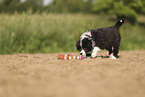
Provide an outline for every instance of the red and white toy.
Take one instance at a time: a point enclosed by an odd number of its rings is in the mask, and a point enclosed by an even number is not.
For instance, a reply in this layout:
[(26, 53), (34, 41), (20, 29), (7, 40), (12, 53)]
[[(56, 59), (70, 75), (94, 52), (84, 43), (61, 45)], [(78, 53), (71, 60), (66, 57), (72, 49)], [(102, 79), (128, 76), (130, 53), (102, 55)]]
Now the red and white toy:
[(79, 60), (84, 59), (84, 56), (80, 55), (81, 56), (70, 56), (70, 54), (67, 54), (63, 55), (58, 55), (58, 57), (57, 58), (61, 60), (64, 60), (62, 59), (66, 60), (75, 59)]

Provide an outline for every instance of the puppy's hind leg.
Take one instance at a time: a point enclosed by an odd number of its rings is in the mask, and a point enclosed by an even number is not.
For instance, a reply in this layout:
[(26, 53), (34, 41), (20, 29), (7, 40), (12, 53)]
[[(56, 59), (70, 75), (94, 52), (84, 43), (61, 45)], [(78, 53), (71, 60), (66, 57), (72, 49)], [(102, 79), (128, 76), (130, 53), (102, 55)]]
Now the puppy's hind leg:
[(112, 45), (108, 51), (109, 51), (109, 57), (111, 55), (113, 51), (112, 52), (113, 47)]
[(119, 47), (115, 46), (117, 47), (112, 47), (113, 54), (112, 52), (110, 55), (111, 59), (117, 59), (118, 57), (117, 53), (118, 54)]
[(92, 53), (91, 52), (91, 57), (95, 58), (97, 56), (97, 52), (102, 50), (98, 47), (94, 47)]

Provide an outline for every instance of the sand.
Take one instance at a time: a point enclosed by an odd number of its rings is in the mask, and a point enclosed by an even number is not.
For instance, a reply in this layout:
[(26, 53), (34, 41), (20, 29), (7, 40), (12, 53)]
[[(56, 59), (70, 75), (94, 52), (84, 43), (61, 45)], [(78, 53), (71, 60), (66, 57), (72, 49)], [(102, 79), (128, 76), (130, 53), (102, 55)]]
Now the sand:
[[(81, 60), (58, 60), (57, 58), (58, 54), (23, 54), (4, 55), (0, 55), (0, 97), (145, 97), (145, 50), (141, 50), (139, 51), (120, 51), (120, 57), (116, 60), (112, 60), (109, 58), (103, 58), (99, 57), (95, 59), (91, 59), (89, 58)], [(109, 53), (105, 51), (98, 53), (98, 56), (105, 56)], [(78, 53), (69, 53), (72, 55), (78, 55)], [(58, 53), (63, 54), (65, 53)]]

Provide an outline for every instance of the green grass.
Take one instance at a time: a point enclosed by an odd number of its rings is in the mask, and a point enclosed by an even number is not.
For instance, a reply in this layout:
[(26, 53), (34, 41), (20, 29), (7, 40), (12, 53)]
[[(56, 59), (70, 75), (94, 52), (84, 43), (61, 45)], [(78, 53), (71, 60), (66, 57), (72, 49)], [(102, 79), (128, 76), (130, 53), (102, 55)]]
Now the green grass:
[[(31, 14), (27, 13), (19, 14), (16, 13), (12, 15), (6, 14), (0, 14), (0, 54), (4, 54), (25, 53), (47, 53), (68, 52), (72, 52), (76, 51), (75, 42), (79, 39), (80, 35), (89, 29), (94, 29), (100, 27), (107, 27), (113, 25), (116, 21), (111, 19), (109, 19), (113, 17), (107, 16), (94, 15), (74, 14), (51, 14), (53, 13), (47, 14), (46, 13), (40, 14)], [(138, 50), (145, 49), (145, 44), (144, 46), (145, 39), (144, 26), (145, 24), (142, 22), (135, 24), (134, 26), (129, 24), (126, 21), (125, 24), (121, 27), (120, 31), (122, 36), (122, 40), (120, 49), (123, 50)], [(143, 16), (139, 18), (139, 21), (145, 21), (145, 16), (144, 18)]]

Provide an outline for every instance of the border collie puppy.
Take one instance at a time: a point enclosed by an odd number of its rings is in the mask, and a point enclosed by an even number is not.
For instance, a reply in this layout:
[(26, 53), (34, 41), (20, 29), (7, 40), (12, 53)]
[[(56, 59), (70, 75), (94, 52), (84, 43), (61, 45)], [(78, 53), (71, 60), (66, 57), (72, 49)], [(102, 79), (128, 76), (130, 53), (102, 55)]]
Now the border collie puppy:
[(110, 27), (105, 28), (101, 28), (90, 30), (89, 30), (81, 35), (80, 39), (78, 40), (76, 44), (77, 50), (81, 51), (80, 52), (80, 55), (86, 55), (86, 56), (90, 54), (90, 56), (94, 58), (95, 57), (96, 57), (98, 51), (100, 51), (104, 49), (108, 50), (109, 52), (109, 57), (110, 55), (111, 59), (115, 59), (118, 58), (119, 47), (120, 45), (121, 38), (119, 30), (120, 26), (125, 22), (123, 21), (125, 20), (121, 19), (119, 20), (118, 20), (116, 24)]

